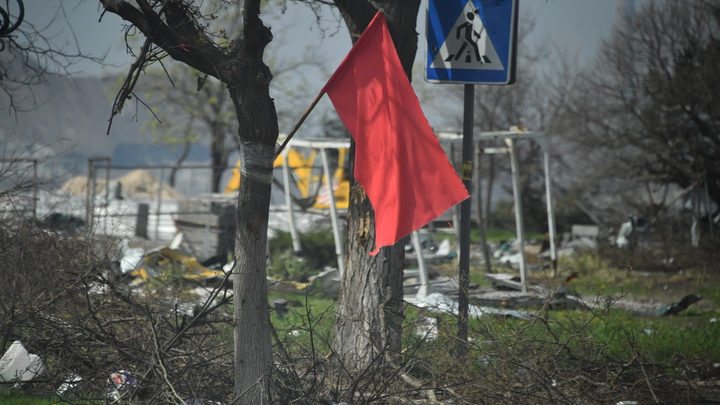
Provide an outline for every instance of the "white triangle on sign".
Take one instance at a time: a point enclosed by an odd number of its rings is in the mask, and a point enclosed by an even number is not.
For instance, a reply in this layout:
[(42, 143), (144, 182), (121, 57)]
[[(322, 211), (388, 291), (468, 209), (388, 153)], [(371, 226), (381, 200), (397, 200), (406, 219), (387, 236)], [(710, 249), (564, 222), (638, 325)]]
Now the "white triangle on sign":
[(436, 69), (459, 69), (482, 70), (505, 70), (495, 48), (472, 0), (468, 0), (463, 10), (438, 52), (430, 67)]

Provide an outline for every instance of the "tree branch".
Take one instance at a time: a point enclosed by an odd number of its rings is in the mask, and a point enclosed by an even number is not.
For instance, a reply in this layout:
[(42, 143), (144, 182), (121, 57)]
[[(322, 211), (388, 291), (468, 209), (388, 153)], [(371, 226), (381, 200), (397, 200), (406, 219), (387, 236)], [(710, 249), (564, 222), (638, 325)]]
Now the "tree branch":
[[(204, 73), (217, 78), (222, 77), (221, 66), (225, 66), (228, 55), (201, 31), (199, 27), (192, 23), (194, 17), (190, 14), (198, 11), (188, 9), (183, 2), (169, 2), (157, 12), (145, 1), (138, 1), (140, 10), (125, 0), (100, 0), (105, 10), (113, 13), (130, 23), (138, 29), (151, 41), (166, 52), (171, 58), (184, 63)], [(163, 14), (171, 25), (162, 20)]]

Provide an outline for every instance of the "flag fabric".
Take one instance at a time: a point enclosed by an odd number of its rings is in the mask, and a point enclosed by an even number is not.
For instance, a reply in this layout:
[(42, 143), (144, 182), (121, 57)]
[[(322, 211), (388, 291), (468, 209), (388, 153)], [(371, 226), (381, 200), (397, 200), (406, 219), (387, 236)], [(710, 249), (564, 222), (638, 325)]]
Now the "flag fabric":
[(452, 166), (422, 111), (419, 101), (403, 69), (382, 13), (378, 12), (323, 89), (329, 96), (343, 122), (356, 142), (354, 176), (371, 201), (375, 214), (375, 249), (370, 255), (376, 255), (381, 247), (391, 245), (423, 226), (470, 195)]

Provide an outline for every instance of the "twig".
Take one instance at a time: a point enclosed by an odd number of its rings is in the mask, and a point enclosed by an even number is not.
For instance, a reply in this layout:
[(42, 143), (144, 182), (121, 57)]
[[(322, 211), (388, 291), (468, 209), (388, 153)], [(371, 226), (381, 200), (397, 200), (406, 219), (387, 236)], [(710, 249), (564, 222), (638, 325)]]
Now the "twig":
[(172, 393), (173, 396), (178, 400), (178, 404), (184, 404), (185, 402), (178, 394), (175, 390), (174, 386), (169, 380), (167, 376), (167, 371), (163, 363), (162, 357), (162, 352), (159, 347), (158, 342), (158, 336), (154, 321), (149, 323), (151, 327), (153, 335), (153, 345), (154, 345), (157, 358), (157, 362), (156, 366), (160, 369), (162, 377), (165, 382)]
[(106, 135), (109, 135), (113, 119), (118, 114), (122, 111), (125, 102), (131, 95), (139, 77), (142, 68), (147, 60), (147, 55), (152, 42), (150, 38), (147, 37), (136, 60), (131, 66), (121, 88), (116, 97), (113, 103), (113, 107), (107, 128)]
[(650, 381), (643, 364), (636, 350), (635, 353), (636, 360), (640, 367), (648, 387), (653, 398), (656, 404), (660, 402), (655, 394)]

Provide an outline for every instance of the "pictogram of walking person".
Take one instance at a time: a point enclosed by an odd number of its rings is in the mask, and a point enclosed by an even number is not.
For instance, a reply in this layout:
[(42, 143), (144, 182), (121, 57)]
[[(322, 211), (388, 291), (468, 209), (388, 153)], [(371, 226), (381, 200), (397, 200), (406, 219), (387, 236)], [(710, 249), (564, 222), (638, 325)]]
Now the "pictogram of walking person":
[[(472, 12), (468, 12), (466, 15), (468, 21), (460, 25), (456, 29), (456, 39), (461, 39), (461, 32), (464, 31), (464, 41), (461, 46), (455, 57), (455, 61), (459, 59), (469, 44), (473, 48), (475, 57), (477, 61), (482, 63), (484, 61), (481, 57), (478, 45), (475, 39), (475, 37), (479, 39), (481, 37), (481, 33), (474, 31), (473, 26), (473, 21), (476, 15)], [(468, 59), (466, 62), (470, 62)]]

